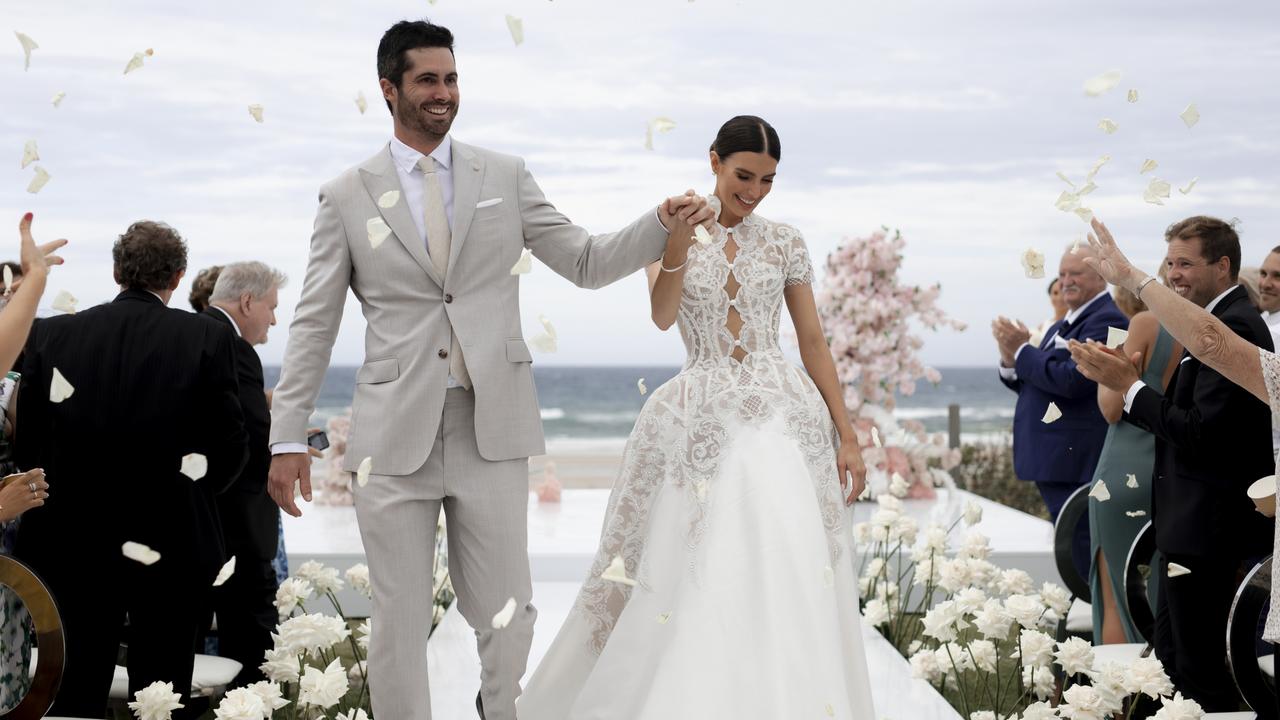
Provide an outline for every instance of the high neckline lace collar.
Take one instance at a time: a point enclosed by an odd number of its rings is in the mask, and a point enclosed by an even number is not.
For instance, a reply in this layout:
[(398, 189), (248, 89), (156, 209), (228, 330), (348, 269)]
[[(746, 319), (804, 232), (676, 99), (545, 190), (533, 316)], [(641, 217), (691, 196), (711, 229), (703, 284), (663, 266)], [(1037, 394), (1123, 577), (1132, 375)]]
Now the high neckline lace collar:
[(731, 227), (726, 227), (720, 224), (719, 220), (722, 210), (722, 204), (717, 195), (713, 192), (708, 197), (708, 204), (712, 208), (716, 218), (716, 222), (717, 226), (722, 227), (727, 231), (733, 232), (744, 226), (749, 227), (757, 227), (763, 220), (754, 212), (748, 214), (737, 224)]

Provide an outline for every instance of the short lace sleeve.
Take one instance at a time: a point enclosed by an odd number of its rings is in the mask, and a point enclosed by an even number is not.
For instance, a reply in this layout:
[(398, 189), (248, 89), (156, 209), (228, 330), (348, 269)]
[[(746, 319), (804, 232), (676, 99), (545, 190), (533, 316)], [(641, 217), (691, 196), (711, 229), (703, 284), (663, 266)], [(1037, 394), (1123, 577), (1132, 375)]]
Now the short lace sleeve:
[(779, 235), (788, 244), (787, 255), (786, 278), (785, 282), (787, 286), (803, 284), (812, 284), (814, 280), (814, 271), (807, 247), (800, 232), (792, 227), (783, 225), (779, 227)]
[(1260, 348), (1260, 358), (1263, 375), (1268, 394), (1272, 417), (1273, 431), (1280, 430), (1280, 355)]

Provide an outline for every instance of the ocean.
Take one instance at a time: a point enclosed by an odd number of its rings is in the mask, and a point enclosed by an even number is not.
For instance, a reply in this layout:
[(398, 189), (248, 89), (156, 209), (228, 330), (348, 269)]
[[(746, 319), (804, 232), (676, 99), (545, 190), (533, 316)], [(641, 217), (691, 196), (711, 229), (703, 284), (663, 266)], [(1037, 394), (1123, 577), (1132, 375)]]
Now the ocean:
[[(578, 367), (537, 365), (533, 369), (548, 443), (559, 451), (595, 449), (615, 450), (627, 436), (646, 398), (638, 393), (637, 380), (642, 377), (651, 391), (678, 373), (679, 367)], [(913, 396), (898, 396), (896, 418), (919, 420), (929, 432), (947, 432), (948, 405), (960, 405), (962, 440), (969, 441), (1002, 437), (1011, 431), (1015, 396), (999, 382), (994, 366), (938, 368), (943, 378), (937, 386), (921, 380)], [(313, 423), (322, 426), (329, 417), (343, 413), (350, 407), (357, 366), (330, 366), (320, 393)], [(266, 387), (273, 387), (279, 378), (279, 366), (264, 367)]]

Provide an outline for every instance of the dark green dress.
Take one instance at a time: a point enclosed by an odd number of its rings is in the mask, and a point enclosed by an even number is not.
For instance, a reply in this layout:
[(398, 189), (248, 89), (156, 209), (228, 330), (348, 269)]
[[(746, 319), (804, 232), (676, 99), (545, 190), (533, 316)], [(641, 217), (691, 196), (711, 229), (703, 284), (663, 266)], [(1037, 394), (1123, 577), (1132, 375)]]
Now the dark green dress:
[[(1106, 560), (1108, 573), (1127, 641), (1131, 643), (1144, 642), (1127, 611), (1123, 600), (1125, 563), (1133, 541), (1144, 525), (1151, 520), (1151, 489), (1154, 460), (1155, 438), (1149, 433), (1123, 420), (1109, 427), (1094, 478), (1104, 480), (1110, 494), (1110, 500), (1101, 502), (1091, 496), (1089, 504), (1089, 520), (1091, 536), (1091, 558), (1096, 558), (1100, 548)], [(1161, 326), (1142, 381), (1153, 388), (1163, 390), (1163, 376), (1174, 345), (1173, 339)], [(1092, 611), (1095, 643), (1101, 643), (1103, 620), (1102, 588), (1097, 562), (1091, 562), (1090, 583), (1092, 594)], [(1137, 478), (1138, 488), (1127, 486), (1130, 473)]]

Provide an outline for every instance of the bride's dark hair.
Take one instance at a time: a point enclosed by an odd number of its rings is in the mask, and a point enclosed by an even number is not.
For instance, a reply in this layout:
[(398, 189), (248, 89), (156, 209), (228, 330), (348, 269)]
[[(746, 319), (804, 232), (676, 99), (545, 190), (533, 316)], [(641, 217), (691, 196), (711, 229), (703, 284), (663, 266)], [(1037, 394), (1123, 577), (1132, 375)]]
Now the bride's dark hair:
[(780, 141), (777, 132), (768, 122), (757, 116), (741, 115), (728, 120), (719, 130), (710, 150), (716, 152), (722, 160), (737, 152), (761, 152), (766, 153), (779, 162), (781, 158)]

